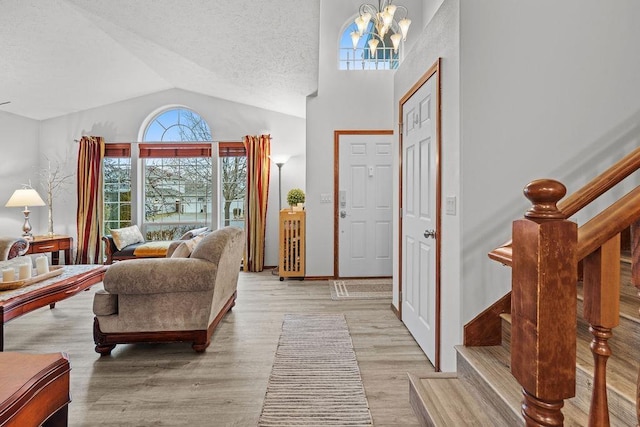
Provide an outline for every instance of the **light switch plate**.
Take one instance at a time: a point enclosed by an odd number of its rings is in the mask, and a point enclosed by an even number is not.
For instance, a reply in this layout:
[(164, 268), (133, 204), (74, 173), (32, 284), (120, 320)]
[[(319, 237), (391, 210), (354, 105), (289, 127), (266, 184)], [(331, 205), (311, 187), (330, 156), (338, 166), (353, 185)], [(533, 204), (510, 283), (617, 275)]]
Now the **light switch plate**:
[(457, 206), (456, 205), (456, 196), (447, 196), (445, 202), (446, 200), (446, 204), (445, 209), (447, 215), (456, 215)]

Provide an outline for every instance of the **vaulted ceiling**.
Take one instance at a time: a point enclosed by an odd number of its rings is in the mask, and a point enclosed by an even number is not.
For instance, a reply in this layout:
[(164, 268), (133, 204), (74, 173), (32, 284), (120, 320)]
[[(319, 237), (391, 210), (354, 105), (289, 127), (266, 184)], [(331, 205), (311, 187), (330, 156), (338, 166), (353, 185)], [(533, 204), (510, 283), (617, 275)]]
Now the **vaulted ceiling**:
[(318, 70), (319, 0), (0, 0), (0, 103), (8, 101), (0, 110), (39, 120), (55, 117), (173, 88), (183, 89), (301, 117), (305, 116), (305, 98), (317, 90)]

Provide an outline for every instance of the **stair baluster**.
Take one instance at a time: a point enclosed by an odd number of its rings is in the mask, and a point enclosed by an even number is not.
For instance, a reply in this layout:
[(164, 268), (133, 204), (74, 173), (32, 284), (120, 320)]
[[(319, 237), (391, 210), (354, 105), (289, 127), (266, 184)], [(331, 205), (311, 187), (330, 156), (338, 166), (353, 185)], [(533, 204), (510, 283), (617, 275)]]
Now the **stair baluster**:
[(527, 426), (562, 426), (564, 417), (561, 411), (565, 400), (575, 395), (577, 284), (577, 224), (567, 220), (556, 204), (566, 193), (566, 187), (558, 181), (545, 179), (533, 181), (525, 187), (524, 194), (533, 203), (524, 218), (513, 222), (512, 322), (511, 349), (511, 371), (521, 385), (523, 394), (522, 413)]
[[(638, 296), (640, 296), (640, 221), (636, 221), (630, 225), (631, 242), (630, 246), (631, 248), (631, 282), (638, 290)], [(636, 412), (638, 427), (640, 427), (640, 369), (639, 367), (636, 395)]]
[(608, 342), (612, 335), (612, 328), (619, 325), (620, 277), (620, 234), (617, 234), (584, 259), (584, 278), (583, 282), (584, 294), (584, 309), (583, 316), (590, 326), (589, 330), (594, 337), (590, 345), (594, 360), (594, 380), (589, 417), (589, 426), (606, 427), (610, 425), (607, 395), (606, 364), (611, 352)]

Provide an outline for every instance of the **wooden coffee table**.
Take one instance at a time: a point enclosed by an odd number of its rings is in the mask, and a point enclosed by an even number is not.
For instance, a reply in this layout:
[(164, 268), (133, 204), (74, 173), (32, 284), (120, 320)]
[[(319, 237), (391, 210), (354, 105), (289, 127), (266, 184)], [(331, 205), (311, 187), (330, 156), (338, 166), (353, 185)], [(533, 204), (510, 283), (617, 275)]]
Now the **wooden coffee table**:
[(93, 285), (102, 281), (106, 270), (109, 266), (93, 264), (94, 265), (74, 265), (64, 266), (64, 270), (61, 275), (14, 290), (0, 292), (0, 351), (4, 350), (4, 324), (10, 320), (47, 305), (53, 308), (56, 302), (63, 300), (89, 288)]
[(68, 425), (68, 405), (70, 401), (70, 365), (67, 355), (63, 353), (45, 354), (32, 354), (5, 352), (0, 354), (0, 426), (33, 426), (60, 427)]

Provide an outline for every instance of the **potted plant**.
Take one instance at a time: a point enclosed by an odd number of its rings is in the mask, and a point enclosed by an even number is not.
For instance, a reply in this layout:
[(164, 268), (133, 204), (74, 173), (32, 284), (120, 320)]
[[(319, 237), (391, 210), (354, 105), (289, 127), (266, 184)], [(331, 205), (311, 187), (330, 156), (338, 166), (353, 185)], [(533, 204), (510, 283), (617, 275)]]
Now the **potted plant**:
[(295, 188), (290, 190), (287, 194), (287, 203), (291, 206), (292, 210), (303, 210), (303, 205), (305, 201), (305, 194), (300, 188)]

